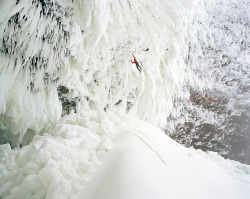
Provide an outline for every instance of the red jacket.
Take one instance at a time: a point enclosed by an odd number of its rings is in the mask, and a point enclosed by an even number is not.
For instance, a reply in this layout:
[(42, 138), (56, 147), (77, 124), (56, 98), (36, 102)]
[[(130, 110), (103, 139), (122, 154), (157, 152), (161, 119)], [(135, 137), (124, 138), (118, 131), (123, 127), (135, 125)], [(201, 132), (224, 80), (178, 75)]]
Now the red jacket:
[(134, 60), (133, 62), (131, 60), (131, 64), (132, 63), (135, 63), (136, 65), (137, 61), (136, 59), (133, 54)]

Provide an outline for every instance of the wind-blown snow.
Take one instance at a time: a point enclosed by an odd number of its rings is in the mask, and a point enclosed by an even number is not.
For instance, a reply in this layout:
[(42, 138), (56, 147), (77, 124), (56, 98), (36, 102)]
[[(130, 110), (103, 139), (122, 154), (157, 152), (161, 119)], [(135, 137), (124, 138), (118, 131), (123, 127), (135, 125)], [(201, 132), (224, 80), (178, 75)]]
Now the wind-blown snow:
[[(0, 198), (164, 198), (168, 197), (173, 198), (227, 198), (231, 197), (248, 198), (250, 191), (250, 166), (224, 159), (213, 153), (205, 153), (191, 149), (187, 149), (176, 143), (155, 126), (163, 127), (167, 125), (167, 117), (172, 110), (174, 97), (189, 98), (187, 86), (197, 89), (209, 88), (212, 84), (211, 79), (202, 79), (196, 68), (202, 69), (196, 60), (202, 52), (193, 16), (202, 15), (202, 9), (198, 1), (148, 0), (119, 1), (87, 0), (78, 1), (22, 0), (16, 1), (0, 1), (0, 140), (2, 144), (0, 148)], [(143, 69), (141, 74), (131, 63), (133, 53)]]

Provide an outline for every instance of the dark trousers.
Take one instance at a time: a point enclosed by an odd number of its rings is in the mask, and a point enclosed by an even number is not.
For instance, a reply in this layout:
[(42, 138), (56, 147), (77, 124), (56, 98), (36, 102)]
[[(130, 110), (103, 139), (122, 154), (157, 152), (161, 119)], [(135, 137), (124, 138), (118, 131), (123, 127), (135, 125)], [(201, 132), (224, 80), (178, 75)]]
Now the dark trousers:
[(138, 62), (137, 61), (136, 66), (139, 71), (140, 73), (142, 69), (140, 66)]

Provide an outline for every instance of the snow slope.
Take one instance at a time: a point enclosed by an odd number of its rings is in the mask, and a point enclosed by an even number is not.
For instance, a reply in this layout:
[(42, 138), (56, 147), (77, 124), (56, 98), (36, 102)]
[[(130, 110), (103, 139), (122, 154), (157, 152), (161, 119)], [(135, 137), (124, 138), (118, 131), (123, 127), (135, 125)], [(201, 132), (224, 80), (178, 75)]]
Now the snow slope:
[[(172, 110), (174, 97), (188, 98), (189, 94), (186, 89), (188, 86), (198, 89), (211, 87), (210, 77), (205, 78), (195, 73), (197, 68), (202, 69), (195, 60), (201, 55), (201, 48), (196, 36), (197, 32), (193, 22), (196, 15), (202, 16), (202, 8), (198, 1), (150, 0), (117, 1), (113, 0), (84, 0), (66, 1), (34, 0), (2, 1), (0, 3), (0, 131), (0, 198), (166, 198), (248, 198), (250, 191), (250, 166), (224, 159), (216, 154), (187, 149), (173, 141), (155, 126), (163, 127), (167, 125), (167, 117)], [(143, 69), (141, 75), (130, 62), (132, 52), (137, 57)], [(191, 44), (197, 48), (190, 49)], [(193, 61), (189, 61), (191, 55)]]
[[(163, 134), (160, 130), (146, 123), (139, 121), (130, 122), (133, 128), (123, 132), (118, 135), (114, 142), (114, 146), (103, 163), (84, 190), (78, 194), (76, 198), (94, 198), (113, 199), (117, 198), (122, 199), (128, 198), (132, 199), (141, 198), (147, 199), (158, 198), (235, 198), (249, 198), (250, 186), (246, 183), (241, 180), (243, 180), (249, 183), (250, 178), (246, 175), (249, 171), (249, 166), (244, 167), (242, 175), (236, 174), (235, 171), (242, 172), (242, 169), (237, 168), (240, 164), (224, 160), (216, 154), (211, 154), (206, 158), (203, 154), (191, 149), (187, 149), (176, 143), (168, 137)], [(231, 169), (235, 170), (233, 176)], [(217, 159), (217, 164), (212, 160)], [(219, 161), (221, 165), (217, 165)]]

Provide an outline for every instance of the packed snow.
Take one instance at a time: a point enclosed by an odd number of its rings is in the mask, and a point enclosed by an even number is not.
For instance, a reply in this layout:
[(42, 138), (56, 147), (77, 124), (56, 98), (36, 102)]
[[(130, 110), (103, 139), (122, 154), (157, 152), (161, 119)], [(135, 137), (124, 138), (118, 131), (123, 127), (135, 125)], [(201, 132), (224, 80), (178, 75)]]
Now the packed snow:
[[(162, 129), (172, 125), (167, 119), (170, 114), (174, 114), (173, 98), (189, 99), (188, 87), (201, 91), (213, 87), (214, 79), (211, 74), (201, 76), (205, 69), (205, 65), (200, 65), (203, 49), (199, 39), (204, 35), (203, 41), (211, 42), (206, 36), (210, 30), (201, 28), (196, 19), (205, 20), (204, 14), (206, 5), (198, 1), (172, 0), (95, 0), (76, 0), (72, 1), (62, 0), (0, 0), (0, 183), (0, 198), (81, 198), (92, 199), (143, 198), (147, 199), (166, 198), (250, 198), (250, 166), (234, 161), (225, 159), (213, 152), (207, 153), (180, 145), (166, 135)], [(141, 74), (131, 63), (133, 53), (142, 68)]]

